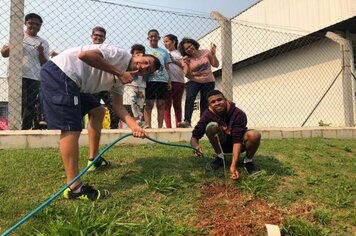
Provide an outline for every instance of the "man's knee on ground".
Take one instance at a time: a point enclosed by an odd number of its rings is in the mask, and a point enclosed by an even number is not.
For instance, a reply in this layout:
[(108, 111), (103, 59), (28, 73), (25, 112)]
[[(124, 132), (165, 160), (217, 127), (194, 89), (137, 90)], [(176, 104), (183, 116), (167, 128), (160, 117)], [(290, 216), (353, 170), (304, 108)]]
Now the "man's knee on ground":
[(261, 137), (261, 136), (260, 132), (259, 132), (255, 130), (250, 130), (246, 132), (246, 134), (245, 139), (248, 141), (257, 143), (255, 142), (258, 142), (259, 144)]
[(206, 127), (205, 131), (207, 136), (210, 137), (212, 137), (219, 133), (220, 127), (219, 129), (219, 124), (216, 122), (210, 122)]

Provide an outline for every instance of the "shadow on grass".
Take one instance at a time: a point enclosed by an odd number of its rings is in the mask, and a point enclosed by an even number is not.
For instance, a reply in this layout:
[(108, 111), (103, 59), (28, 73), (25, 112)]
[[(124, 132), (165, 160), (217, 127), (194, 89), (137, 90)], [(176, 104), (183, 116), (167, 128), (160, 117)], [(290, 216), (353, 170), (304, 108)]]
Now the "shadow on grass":
[(261, 170), (265, 170), (268, 174), (274, 174), (280, 176), (287, 176), (294, 175), (294, 171), (293, 170), (290, 166), (286, 166), (273, 156), (269, 156), (257, 155), (255, 159), (255, 163), (257, 167)]
[[(285, 176), (289, 176), (294, 174), (294, 172), (292, 168), (288, 166), (286, 166), (273, 156), (256, 155), (253, 159), (256, 169), (258, 170), (267, 172), (267, 174), (272, 175)], [(243, 167), (243, 160), (245, 156), (244, 152), (241, 157), (239, 159), (237, 166), (240, 169), (244, 168)], [(227, 170), (229, 169), (231, 162), (231, 155), (228, 155), (226, 159), (226, 166)]]
[[(224, 173), (223, 168), (214, 171), (207, 167), (203, 160), (182, 152), (178, 154), (180, 156), (172, 156), (176, 153), (165, 152), (156, 154), (153, 152), (148, 156), (144, 156), (133, 161), (122, 164), (117, 164), (107, 169), (112, 173), (119, 168), (119, 172), (116, 178), (105, 186), (107, 188), (112, 192), (124, 192), (141, 185), (145, 185), (148, 179), (157, 179), (158, 182), (160, 178), (172, 178), (177, 181), (181, 182), (186, 186), (192, 186), (206, 182), (223, 181), (224, 179)], [(258, 169), (264, 172), (264, 174), (257, 178), (265, 178), (293, 175), (293, 171), (291, 167), (285, 166), (273, 156), (269, 156), (257, 155), (254, 161)], [(229, 166), (231, 162), (231, 155), (230, 158), (226, 158), (226, 166), (227, 174), (229, 177)], [(243, 181), (248, 177), (245, 172), (241, 177), (241, 181)], [(240, 161), (237, 168), (242, 169), (242, 161)], [(142, 191), (146, 191), (148, 189), (143, 188)], [(209, 162), (213, 159), (210, 157)]]
[[(121, 168), (120, 173), (116, 181), (107, 187), (114, 192), (118, 191), (120, 192), (125, 191), (139, 185), (145, 184), (145, 180), (149, 179), (153, 177), (159, 178), (163, 176), (169, 176), (187, 184), (192, 185), (199, 183), (206, 178), (210, 178), (214, 175), (206, 168), (206, 164), (200, 159), (193, 156), (165, 157), (153, 155), (149, 157), (143, 157), (123, 166), (118, 166), (115, 168)], [(115, 171), (112, 167), (109, 171)]]
[[(256, 196), (264, 198), (267, 197), (278, 188), (280, 180), (281, 180), (280, 176), (288, 176), (293, 174), (292, 169), (283, 165), (279, 160), (272, 156), (257, 155), (254, 159), (255, 166), (259, 171), (249, 176), (246, 171), (243, 172), (237, 182), (235, 182), (237, 188), (246, 190), (252, 193)], [(242, 165), (242, 163), (239, 164)]]

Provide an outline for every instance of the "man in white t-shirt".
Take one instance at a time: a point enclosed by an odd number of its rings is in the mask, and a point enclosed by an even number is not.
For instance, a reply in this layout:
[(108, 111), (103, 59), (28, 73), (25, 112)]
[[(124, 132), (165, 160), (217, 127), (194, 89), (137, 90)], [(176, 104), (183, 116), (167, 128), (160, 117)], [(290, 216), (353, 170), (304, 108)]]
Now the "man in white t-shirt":
[[(115, 46), (107, 44), (92, 44), (69, 49), (64, 51), (52, 59), (41, 68), (41, 88), (43, 92), (44, 107), (46, 112), (47, 126), (48, 129), (57, 129), (61, 130), (60, 142), (59, 147), (67, 178), (67, 183), (70, 183), (78, 174), (79, 138), (82, 128), (81, 104), (80, 93), (88, 93), (93, 94), (102, 91), (110, 91), (112, 94), (112, 104), (116, 113), (128, 126), (132, 130), (133, 136), (143, 138), (147, 134), (128, 113), (123, 104), (123, 94), (124, 84), (129, 83), (133, 80), (132, 74), (147, 75), (152, 73), (161, 67), (158, 59), (151, 55), (145, 55), (141, 57), (132, 58), (130, 54), (124, 50)], [(107, 195), (107, 191), (103, 191), (97, 190), (90, 186), (83, 184), (79, 178), (66, 189), (63, 194), (65, 198), (73, 199), (90, 200), (94, 201), (102, 198)]]
[[(83, 119), (86, 114), (90, 118), (87, 125), (89, 142), (89, 152), (87, 165), (91, 165), (88, 171), (95, 171), (102, 167), (105, 167), (109, 165), (109, 161), (105, 160), (102, 156), (92, 165), (92, 163), (95, 158), (99, 152), (99, 148), (102, 126), (106, 111), (104, 106), (101, 105), (101, 98), (110, 110), (110, 115), (112, 120), (116, 118), (116, 114), (112, 110), (111, 101), (111, 97), (110, 92), (106, 91), (102, 91), (96, 94), (85, 93), (81, 93), (80, 100), (81, 98), (81, 112)], [(103, 44), (106, 38), (106, 31), (104, 27), (97, 26), (92, 29), (91, 39), (93, 44)], [(49, 54), (52, 59), (54, 57), (60, 54), (53, 50)]]
[[(43, 21), (41, 17), (34, 13), (30, 13), (25, 16), (25, 25), (26, 29), (24, 33), (23, 47), (22, 70), (22, 130), (27, 130), (33, 128), (33, 125), (35, 117), (35, 108), (36, 100), (39, 94), (40, 82), (40, 67), (48, 61), (48, 56), (49, 46), (47, 41), (37, 35), (41, 28)], [(1, 49), (1, 55), (4, 57), (9, 57), (10, 53), (10, 45), (8, 41)]]

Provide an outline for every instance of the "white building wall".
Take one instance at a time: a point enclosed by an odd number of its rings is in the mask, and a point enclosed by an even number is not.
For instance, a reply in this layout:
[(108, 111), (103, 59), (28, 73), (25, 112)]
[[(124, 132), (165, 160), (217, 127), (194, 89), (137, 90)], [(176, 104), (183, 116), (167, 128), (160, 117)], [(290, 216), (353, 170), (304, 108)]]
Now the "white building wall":
[[(325, 40), (278, 56), (244, 68), (234, 72), (233, 77), (234, 93), (234, 100), (240, 108), (246, 112), (249, 120), (248, 127), (300, 127), (307, 118), (337, 76), (341, 69), (341, 63), (339, 45), (329, 40)], [(329, 92), (322, 101), (305, 125), (306, 126), (319, 126), (320, 121), (333, 126), (344, 126), (343, 106), (341, 80), (340, 76)]]
[(256, 25), (279, 29), (284, 28), (290, 30), (295, 30), (300, 32), (311, 33), (344, 20), (352, 17), (356, 15), (356, 0), (263, 0), (232, 19), (235, 20)]
[(251, 57), (261, 53), (292, 41), (301, 37), (300, 34), (289, 33), (282, 30), (278, 31), (272, 29), (252, 27), (248, 25), (237, 24), (233, 22), (232, 25), (232, 36), (233, 54), (233, 63), (235, 63)]
[[(263, 0), (231, 19), (232, 35), (232, 51), (233, 63), (238, 62), (281, 45), (349, 18), (356, 16), (356, 0)], [(221, 29), (219, 28), (212, 31), (199, 40), (202, 48), (210, 48), (211, 39), (221, 39)], [(217, 47), (217, 56), (220, 61), (225, 54), (221, 51), (221, 40), (213, 40)], [(220, 69), (222, 65), (220, 67), (214, 70)]]

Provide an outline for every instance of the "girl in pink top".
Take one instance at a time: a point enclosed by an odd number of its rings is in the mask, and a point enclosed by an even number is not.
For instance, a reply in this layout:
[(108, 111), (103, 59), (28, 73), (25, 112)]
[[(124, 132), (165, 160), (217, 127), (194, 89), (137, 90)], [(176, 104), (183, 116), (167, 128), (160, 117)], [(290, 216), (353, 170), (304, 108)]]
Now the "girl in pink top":
[(183, 58), (182, 62), (184, 74), (190, 80), (187, 84), (186, 91), (185, 114), (184, 118), (184, 122), (182, 122), (177, 126), (184, 128), (191, 127), (191, 119), (194, 107), (194, 102), (198, 93), (200, 92), (200, 114), (204, 113), (203, 112), (208, 106), (206, 95), (207, 93), (215, 88), (215, 78), (212, 72), (212, 67), (219, 67), (219, 62), (216, 56), (216, 45), (212, 43), (210, 50), (204, 49), (199, 49), (200, 45), (198, 42), (190, 38), (183, 38), (179, 45), (179, 50)]

